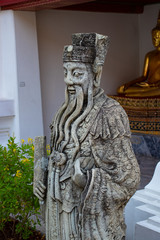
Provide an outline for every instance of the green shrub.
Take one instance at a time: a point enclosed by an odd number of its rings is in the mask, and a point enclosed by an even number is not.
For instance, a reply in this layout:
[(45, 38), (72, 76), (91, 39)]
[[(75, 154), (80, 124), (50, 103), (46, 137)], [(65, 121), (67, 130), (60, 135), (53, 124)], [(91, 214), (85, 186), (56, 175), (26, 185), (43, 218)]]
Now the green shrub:
[(31, 215), (37, 215), (39, 212), (39, 204), (38, 199), (34, 196), (33, 191), (33, 185), (34, 153), (34, 146), (32, 138), (28, 139), (28, 143), (25, 143), (23, 139), (20, 144), (15, 143), (15, 137), (10, 137), (8, 141), (7, 147), (1, 146), (0, 144), (0, 207), (0, 228), (3, 232), (3, 229), (5, 222), (10, 221), (10, 216), (13, 215), (20, 222), (15, 227), (13, 223), (13, 233), (19, 234), (24, 239), (28, 239), (29, 235), (32, 233), (30, 229), (31, 225), (35, 227), (35, 223), (30, 218)]

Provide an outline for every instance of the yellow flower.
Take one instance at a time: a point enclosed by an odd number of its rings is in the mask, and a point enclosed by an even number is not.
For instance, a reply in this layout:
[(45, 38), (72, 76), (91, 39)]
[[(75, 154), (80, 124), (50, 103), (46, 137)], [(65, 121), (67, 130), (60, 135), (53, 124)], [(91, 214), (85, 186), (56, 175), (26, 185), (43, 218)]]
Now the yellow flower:
[(46, 149), (50, 150), (50, 145), (48, 145), (50, 144), (46, 145)]
[(21, 139), (21, 143), (24, 144), (25, 140), (23, 139)]
[(31, 144), (33, 143), (33, 139), (32, 138), (28, 138), (28, 143)]
[(30, 162), (29, 161), (29, 159), (25, 158), (23, 160), (22, 158), (22, 163)]
[(50, 155), (50, 150), (47, 150), (47, 155)]
[(16, 177), (20, 178), (22, 175), (23, 174), (19, 171), (21, 170), (17, 170), (16, 175)]
[(13, 149), (14, 154), (16, 151), (16, 149)]
[(4, 171), (8, 171), (9, 169), (7, 165), (4, 169)]
[(34, 152), (34, 146), (33, 144), (32, 149)]
[(46, 147), (47, 153), (47, 155), (50, 155), (50, 147), (49, 143)]

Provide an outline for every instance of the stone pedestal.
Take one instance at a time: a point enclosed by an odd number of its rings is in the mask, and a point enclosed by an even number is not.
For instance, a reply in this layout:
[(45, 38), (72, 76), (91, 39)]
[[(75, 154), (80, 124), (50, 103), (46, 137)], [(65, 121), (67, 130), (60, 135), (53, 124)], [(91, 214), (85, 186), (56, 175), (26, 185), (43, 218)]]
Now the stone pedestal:
[(152, 217), (151, 217), (144, 221), (141, 221), (136, 224), (135, 239), (136, 240), (143, 240), (141, 239), (150, 240), (159, 240), (160, 238), (160, 217), (156, 216)]
[(127, 226), (126, 239), (127, 240), (143, 240), (141, 239), (150, 240), (156, 240), (160, 239), (160, 232), (159, 228), (160, 224), (160, 183), (159, 185), (160, 179), (160, 162), (159, 162), (156, 167), (153, 177), (151, 181), (144, 189), (137, 191), (133, 197), (130, 200), (126, 207), (125, 212), (125, 217)]

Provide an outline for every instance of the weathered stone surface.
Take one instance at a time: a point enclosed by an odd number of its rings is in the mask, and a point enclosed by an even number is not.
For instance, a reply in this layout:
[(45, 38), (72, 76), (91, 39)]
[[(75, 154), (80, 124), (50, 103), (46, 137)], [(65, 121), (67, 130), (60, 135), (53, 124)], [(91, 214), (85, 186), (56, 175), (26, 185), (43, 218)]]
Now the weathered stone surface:
[[(48, 169), (47, 186), (42, 182), (36, 187), (36, 192), (40, 200), (44, 200), (46, 204), (46, 236), (47, 240), (97, 240), (103, 239), (110, 240), (121, 240), (125, 238), (125, 225), (123, 217), (123, 209), (130, 198), (134, 193), (139, 182), (139, 168), (130, 141), (130, 132), (128, 119), (126, 113), (116, 101), (106, 96), (100, 86), (100, 80), (106, 52), (108, 45), (108, 37), (92, 33), (90, 34), (77, 34), (73, 35), (73, 46), (65, 47), (64, 54), (64, 80), (66, 84), (66, 95), (65, 102), (59, 110), (51, 123), (51, 154), (49, 158)], [(85, 57), (81, 55), (88, 53)], [(80, 55), (75, 57), (75, 53)]]
[(48, 160), (46, 152), (46, 138), (47, 137), (39, 136), (35, 138), (34, 147), (35, 145), (34, 154), (34, 175), (33, 190), (35, 195), (39, 198), (40, 202), (42, 215), (43, 219), (45, 219), (45, 201), (44, 203), (45, 191), (43, 195), (43, 193), (39, 191), (39, 187), (44, 189), (44, 190), (46, 189), (47, 181), (48, 164)]

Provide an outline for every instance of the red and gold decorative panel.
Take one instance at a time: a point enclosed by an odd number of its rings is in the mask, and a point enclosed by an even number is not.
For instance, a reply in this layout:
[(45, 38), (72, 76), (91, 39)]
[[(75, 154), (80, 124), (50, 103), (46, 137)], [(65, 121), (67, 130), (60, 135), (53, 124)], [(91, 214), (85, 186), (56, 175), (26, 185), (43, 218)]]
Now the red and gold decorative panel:
[(129, 118), (131, 131), (133, 132), (140, 133), (151, 134), (160, 135), (160, 98), (135, 98), (127, 97), (113, 96), (109, 96), (118, 101), (125, 110)]

